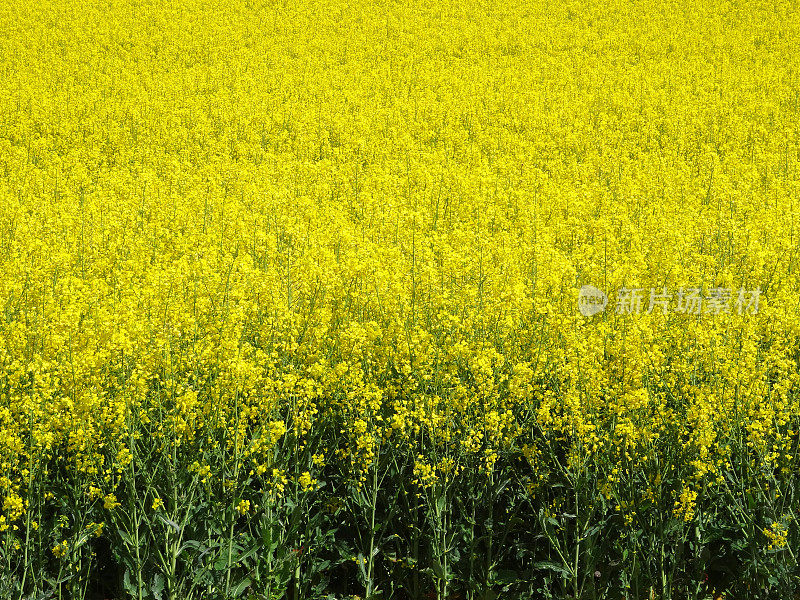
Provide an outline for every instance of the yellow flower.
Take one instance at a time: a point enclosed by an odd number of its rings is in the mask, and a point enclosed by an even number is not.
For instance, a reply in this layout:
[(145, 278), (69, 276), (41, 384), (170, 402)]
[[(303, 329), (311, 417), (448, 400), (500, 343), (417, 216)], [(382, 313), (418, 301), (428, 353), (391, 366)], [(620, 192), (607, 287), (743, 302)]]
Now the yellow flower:
[(112, 510), (121, 505), (121, 503), (117, 501), (115, 494), (109, 494), (104, 497), (104, 508), (108, 510)]
[(52, 552), (55, 556), (59, 558), (63, 557), (66, 553), (68, 549), (68, 544), (67, 540), (63, 540), (60, 544), (58, 544), (52, 548)]
[(678, 500), (674, 504), (674, 515), (682, 519), (686, 522), (690, 522), (694, 517), (695, 511), (695, 505), (697, 497), (697, 492), (686, 487), (684, 487)]
[(317, 480), (312, 478), (310, 472), (306, 471), (297, 479), (303, 491), (307, 491), (312, 488), (316, 486)]
[(242, 500), (237, 504), (236, 508), (240, 515), (244, 515), (245, 514), (249, 511), (250, 507), (250, 502), (247, 500)]
[(778, 522), (773, 522), (769, 528), (763, 529), (763, 532), (767, 537), (769, 541), (769, 549), (781, 549), (787, 546), (787, 539), (788, 531), (785, 525)]

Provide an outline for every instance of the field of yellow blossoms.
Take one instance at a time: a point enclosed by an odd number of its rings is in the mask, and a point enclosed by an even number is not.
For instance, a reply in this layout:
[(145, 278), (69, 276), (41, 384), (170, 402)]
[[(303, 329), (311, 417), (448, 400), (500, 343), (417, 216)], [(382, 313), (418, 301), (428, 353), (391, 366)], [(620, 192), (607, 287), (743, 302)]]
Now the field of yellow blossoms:
[(800, 597), (800, 7), (794, 0), (575, 0), (526, 2), (519, 0), (225, 0), (0, 0), (0, 600), (245, 600), (790, 599)]

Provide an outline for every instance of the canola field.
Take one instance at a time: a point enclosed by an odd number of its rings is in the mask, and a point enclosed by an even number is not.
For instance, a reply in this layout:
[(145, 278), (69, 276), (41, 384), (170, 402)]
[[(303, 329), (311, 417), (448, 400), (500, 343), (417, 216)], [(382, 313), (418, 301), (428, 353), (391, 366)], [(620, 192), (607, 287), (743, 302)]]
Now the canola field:
[(0, 0), (0, 598), (11, 600), (199, 600), (792, 599), (800, 596), (800, 7), (795, 1), (511, 0), (272, 0)]

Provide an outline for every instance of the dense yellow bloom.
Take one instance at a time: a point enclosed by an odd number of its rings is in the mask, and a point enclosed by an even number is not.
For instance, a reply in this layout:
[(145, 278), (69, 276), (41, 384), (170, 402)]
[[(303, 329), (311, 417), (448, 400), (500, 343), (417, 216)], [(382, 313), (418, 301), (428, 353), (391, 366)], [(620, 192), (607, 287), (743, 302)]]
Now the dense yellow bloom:
[(109, 494), (104, 497), (104, 508), (107, 510), (112, 510), (121, 505), (121, 503), (117, 501), (116, 494)]
[(275, 494), (279, 496), (283, 493), (288, 482), (288, 478), (283, 470), (277, 468), (273, 468), (272, 473), (271, 486)]
[(426, 463), (423, 456), (419, 455), (415, 463), (414, 468), (415, 483), (422, 488), (427, 488), (434, 484), (438, 480), (435, 469), (432, 465)]
[(69, 545), (67, 541), (63, 539), (63, 541), (52, 548), (52, 552), (56, 557), (60, 558), (64, 556), (69, 549)]
[(769, 528), (764, 528), (763, 531), (769, 542), (769, 549), (781, 549), (787, 547), (787, 530), (786, 526), (778, 522), (773, 522)]
[[(770, 500), (786, 490), (769, 482), (796, 473), (800, 391), (798, 58), (797, 7), (791, 2), (505, 2), (495, 7), (482, 2), (229, 2), (219, 11), (203, 2), (44, 0), (6, 3), (0, 10), (0, 486), (0, 529), (11, 541), (24, 523), (64, 501), (46, 489), (55, 472), (71, 479), (96, 510), (140, 505), (123, 493), (128, 477), (148, 479), (147, 459), (242, 514), (259, 510), (245, 494), (295, 501), (356, 481), (358, 489), (392, 471), (424, 490), (440, 484), (519, 486), (531, 502), (585, 480), (591, 501), (616, 505), (621, 523), (633, 525), (636, 511), (665, 510), (686, 523), (701, 516), (706, 495), (728, 493), (732, 474), (749, 473), (746, 484)], [(608, 304), (594, 316), (578, 311), (583, 285), (602, 291)], [(763, 531), (773, 549), (788, 545), (789, 530), (774, 523)], [(70, 535), (68, 518), (53, 517), (60, 537)], [(64, 557), (66, 541), (51, 550)]]
[(12, 522), (20, 518), (24, 511), (23, 499), (17, 495), (13, 493), (5, 497), (3, 502), (2, 509), (8, 517), (8, 520)]
[(692, 521), (694, 517), (697, 497), (697, 492), (691, 489), (684, 487), (678, 499), (674, 504), (674, 515), (686, 522)]
[(307, 471), (302, 473), (298, 479), (298, 483), (299, 483), (303, 491), (308, 491), (314, 488), (318, 483), (317, 479), (312, 478), (311, 473)]

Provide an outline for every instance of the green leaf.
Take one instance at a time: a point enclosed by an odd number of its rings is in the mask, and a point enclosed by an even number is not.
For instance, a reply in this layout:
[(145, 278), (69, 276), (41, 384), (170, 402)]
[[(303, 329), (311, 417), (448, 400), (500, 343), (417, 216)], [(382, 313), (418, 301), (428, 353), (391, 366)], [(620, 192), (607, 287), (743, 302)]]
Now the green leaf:
[(245, 579), (242, 581), (231, 590), (232, 597), (239, 597), (252, 583), (250, 579)]
[(584, 535), (580, 537), (580, 541), (590, 538), (596, 534), (601, 529), (601, 525), (597, 524), (588, 529)]
[(366, 567), (366, 562), (365, 558), (363, 554), (359, 553), (357, 559), (358, 567), (365, 582), (367, 578)]
[(122, 530), (119, 530), (118, 532), (123, 542), (124, 543), (129, 546), (134, 546), (133, 540), (132, 539), (130, 535), (126, 532)]
[(162, 593), (164, 589), (164, 580), (161, 574), (156, 573), (153, 579), (153, 583), (151, 588), (153, 595), (156, 600), (162, 600)]
[(233, 562), (233, 564), (237, 564), (252, 556), (256, 554), (260, 548), (259, 546), (254, 546), (245, 552), (238, 555)]
[(542, 570), (549, 570), (554, 572), (559, 573), (565, 577), (571, 577), (571, 572), (563, 566), (552, 562), (546, 561), (541, 561), (533, 564), (534, 568)]
[(187, 549), (192, 548), (201, 552), (204, 547), (204, 545), (200, 542), (193, 540), (188, 540), (182, 544), (178, 551), (178, 555), (182, 553)]
[(214, 563), (212, 568), (217, 571), (223, 571), (228, 569), (227, 557), (224, 556), (217, 559)]
[(506, 569), (504, 570), (500, 570), (495, 574), (494, 578), (496, 582), (503, 585), (507, 585), (515, 582), (519, 579), (518, 575), (515, 571)]
[(126, 591), (135, 597), (137, 594), (137, 590), (131, 581), (130, 576), (130, 570), (126, 568), (123, 578), (123, 585)]
[(444, 495), (442, 495), (438, 497), (436, 501), (436, 505), (437, 513), (441, 513), (444, 512), (446, 499)]
[(443, 580), (445, 579), (445, 575), (443, 567), (438, 559), (434, 559), (432, 563), (432, 568), (435, 575), (438, 579)]
[(176, 532), (180, 532), (180, 527), (176, 522), (169, 519), (158, 513), (158, 517), (167, 525), (173, 528)]

